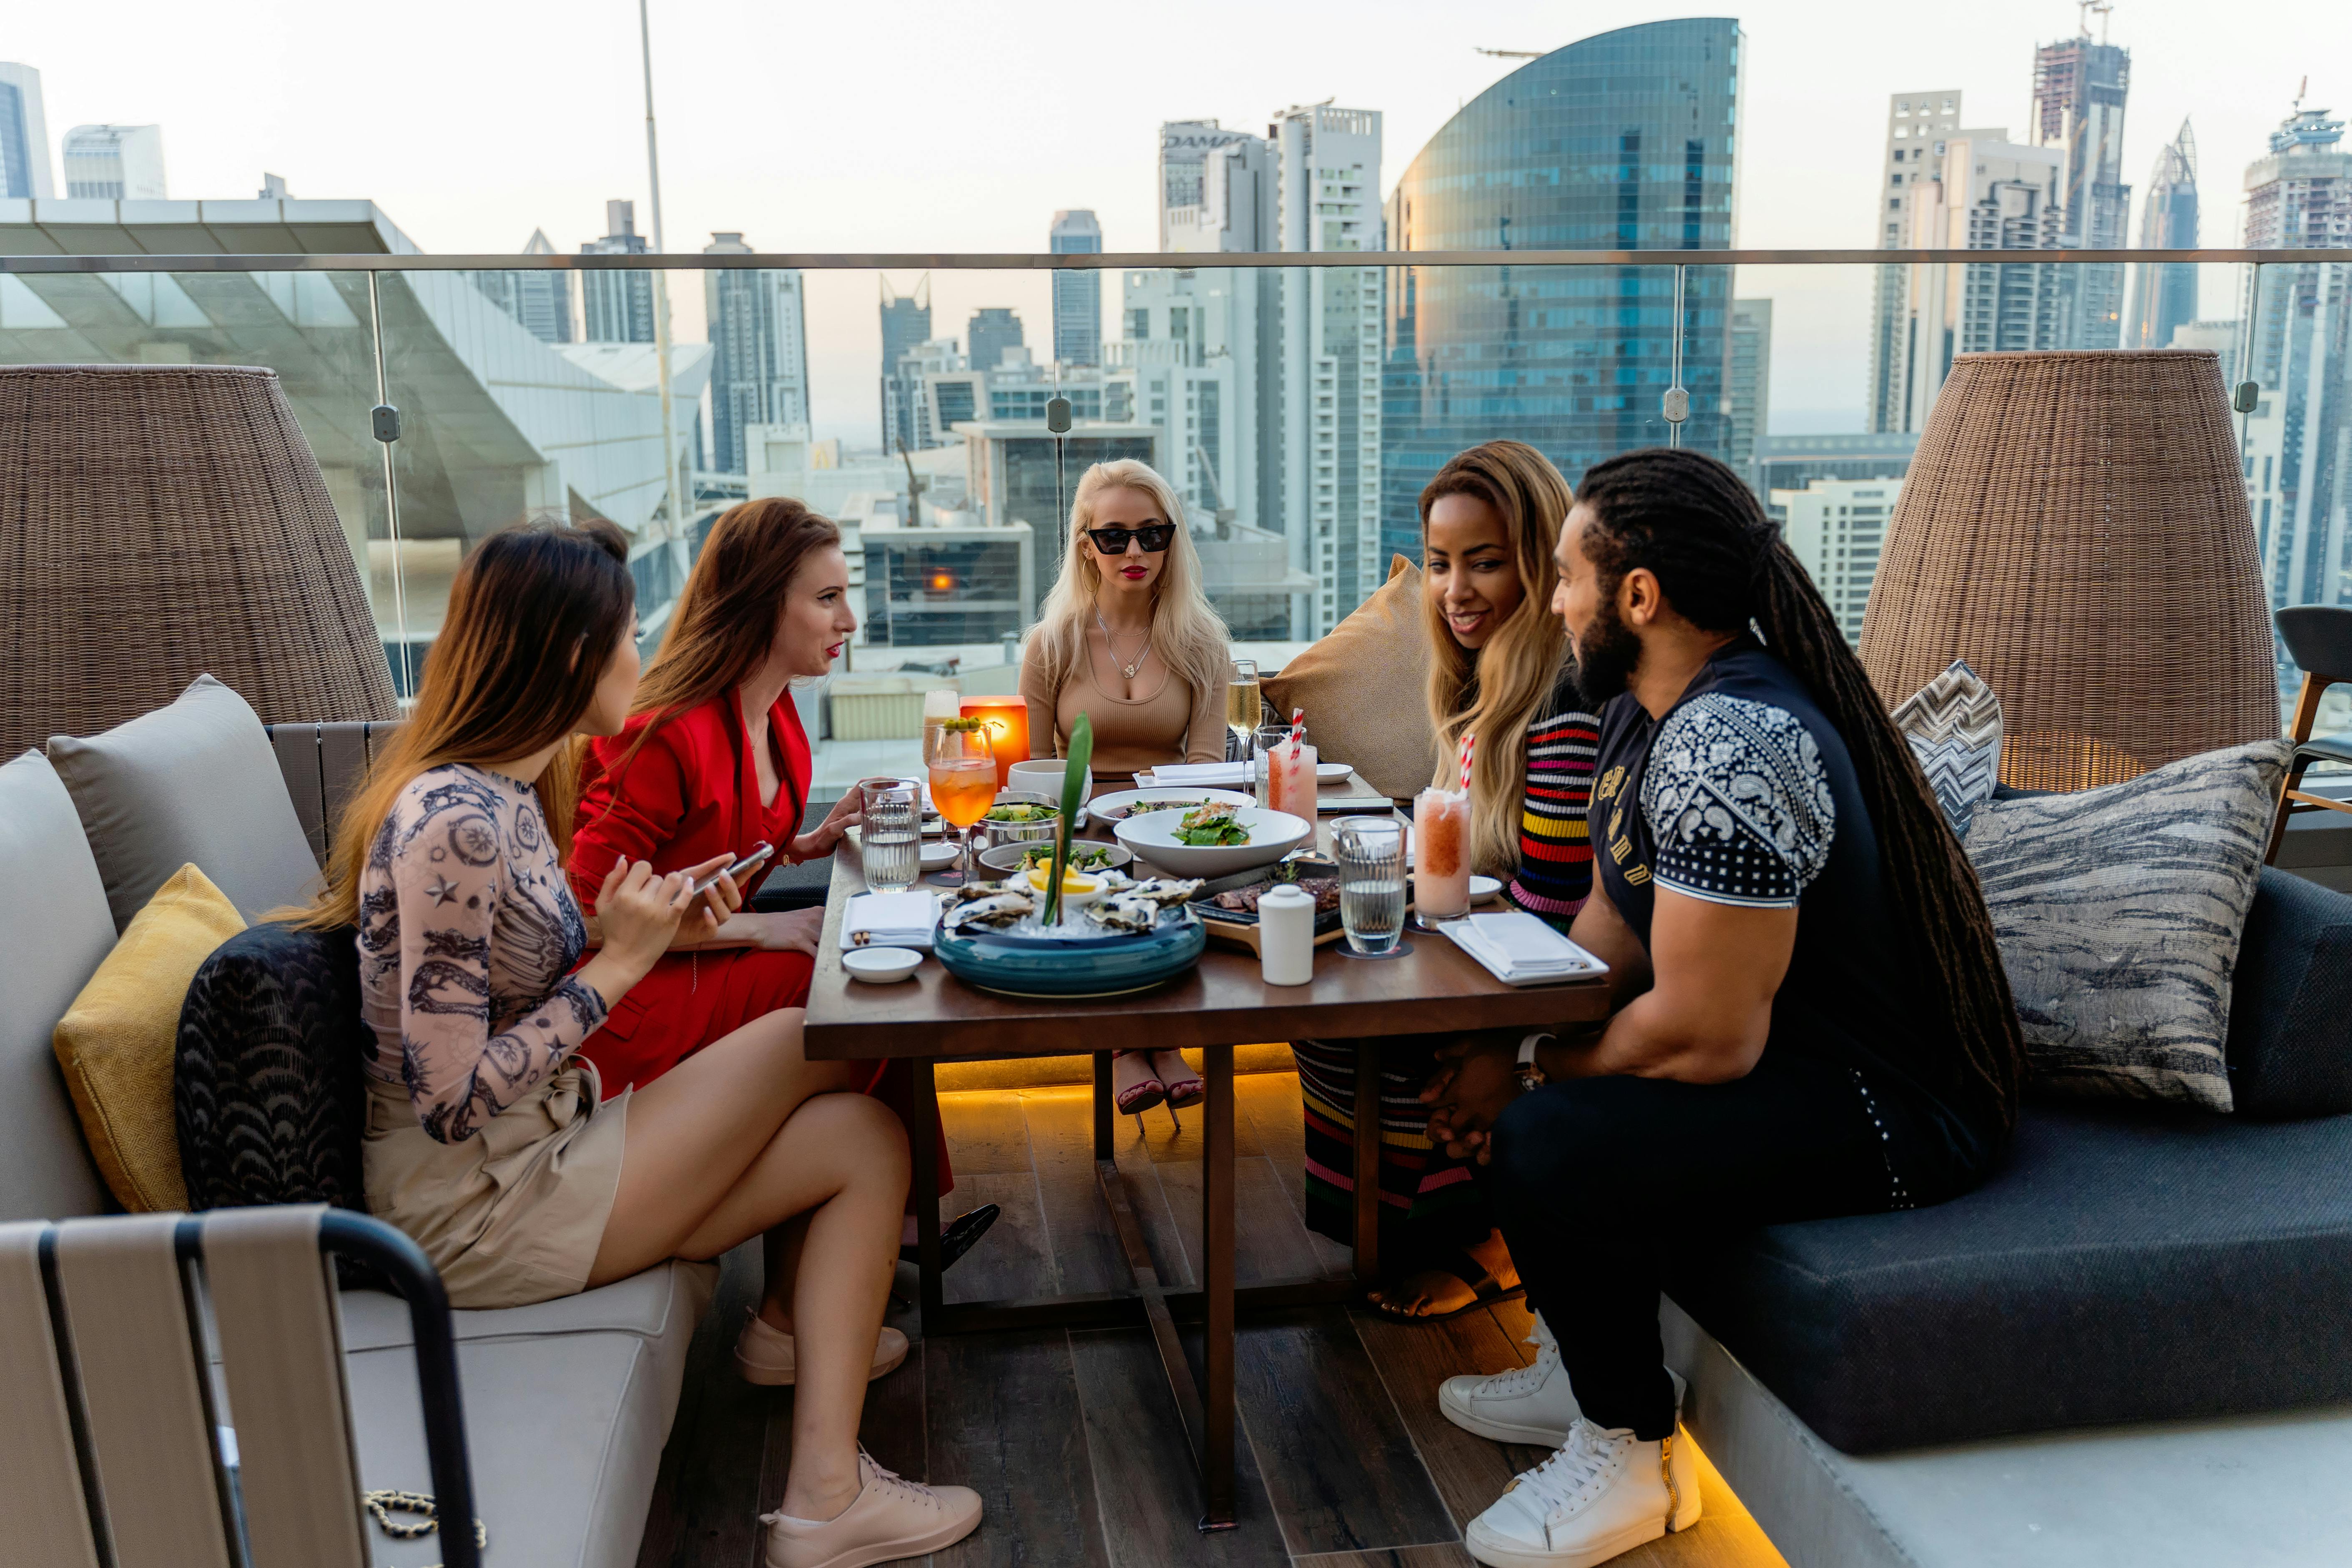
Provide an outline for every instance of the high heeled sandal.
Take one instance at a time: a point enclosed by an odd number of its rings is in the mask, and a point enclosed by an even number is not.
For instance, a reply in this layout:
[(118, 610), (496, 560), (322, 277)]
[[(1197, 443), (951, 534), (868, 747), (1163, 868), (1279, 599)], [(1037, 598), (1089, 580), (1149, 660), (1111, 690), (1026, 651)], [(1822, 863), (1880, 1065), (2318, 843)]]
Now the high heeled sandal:
[[(1165, 1090), (1165, 1103), (1171, 1110), (1196, 1106), (1205, 1099), (1206, 1087), (1204, 1079), (1192, 1068), (1179, 1051), (1154, 1051), (1152, 1055), (1153, 1066)], [(1159, 1072), (1164, 1064), (1160, 1059), (1164, 1057), (1174, 1058), (1181, 1075)]]
[(1168, 1088), (1149, 1068), (1149, 1052), (1122, 1053), (1114, 1058), (1113, 1070), (1116, 1075), (1118, 1062), (1140, 1057), (1147, 1060), (1146, 1076), (1140, 1080), (1115, 1091), (1114, 1101), (1120, 1113), (1137, 1117), (1167, 1100)]

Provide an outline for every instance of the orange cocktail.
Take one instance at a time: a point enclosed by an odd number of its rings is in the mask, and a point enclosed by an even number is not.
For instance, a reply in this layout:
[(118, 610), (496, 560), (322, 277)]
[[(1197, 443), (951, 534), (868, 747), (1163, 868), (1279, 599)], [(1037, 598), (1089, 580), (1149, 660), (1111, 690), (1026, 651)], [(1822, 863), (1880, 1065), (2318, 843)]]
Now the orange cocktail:
[(963, 832), (961, 868), (944, 873), (935, 880), (945, 886), (964, 886), (976, 876), (971, 862), (971, 830), (992, 806), (998, 788), (998, 775), (990, 736), (980, 717), (961, 716), (944, 721), (926, 749), (929, 781), (934, 805), (945, 820)]

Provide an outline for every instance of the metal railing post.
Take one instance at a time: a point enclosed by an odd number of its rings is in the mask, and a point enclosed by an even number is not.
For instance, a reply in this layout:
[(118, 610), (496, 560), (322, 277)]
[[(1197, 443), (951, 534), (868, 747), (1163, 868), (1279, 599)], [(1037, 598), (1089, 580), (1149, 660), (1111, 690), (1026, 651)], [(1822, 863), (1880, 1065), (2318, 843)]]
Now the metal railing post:
[[(394, 445), (401, 430), (398, 411), (390, 405), (378, 274), (371, 270), (367, 275), (377, 401), (372, 418), (373, 433), (381, 447), (387, 512), (387, 530), (392, 559), (392, 579), (398, 658), (399, 689), (404, 700), (413, 700), (416, 693), (404, 600), (404, 563), (401, 539)], [(372, 563), (362, 562), (362, 568), (372, 574)]]

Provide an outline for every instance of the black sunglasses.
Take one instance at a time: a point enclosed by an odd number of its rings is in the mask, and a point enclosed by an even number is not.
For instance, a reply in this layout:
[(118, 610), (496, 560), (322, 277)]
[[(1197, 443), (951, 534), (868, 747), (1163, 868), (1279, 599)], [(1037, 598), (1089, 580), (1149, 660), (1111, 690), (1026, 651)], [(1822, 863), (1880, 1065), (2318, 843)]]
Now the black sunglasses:
[(1125, 552), (1130, 539), (1139, 541), (1145, 552), (1159, 553), (1168, 550), (1174, 537), (1175, 525), (1160, 522), (1130, 529), (1123, 527), (1099, 527), (1085, 531), (1085, 536), (1098, 553), (1120, 554)]

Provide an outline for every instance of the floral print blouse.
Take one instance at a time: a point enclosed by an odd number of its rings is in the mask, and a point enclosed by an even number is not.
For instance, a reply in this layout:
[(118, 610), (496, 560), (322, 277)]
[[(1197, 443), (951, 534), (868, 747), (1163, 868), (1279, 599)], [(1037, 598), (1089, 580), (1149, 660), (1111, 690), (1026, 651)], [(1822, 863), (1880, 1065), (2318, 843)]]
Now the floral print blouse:
[(376, 1040), (368, 1070), (381, 1081), (404, 1086), (425, 1131), (441, 1142), (461, 1142), (555, 1072), (607, 1016), (601, 995), (571, 973), (586, 944), (585, 931), (532, 786), (468, 764), (448, 763), (423, 773), (403, 790), (373, 843), (359, 884), (359, 941), (363, 1016)]

